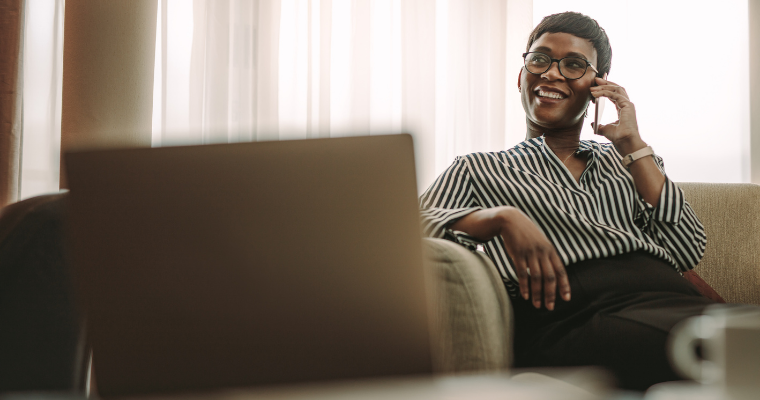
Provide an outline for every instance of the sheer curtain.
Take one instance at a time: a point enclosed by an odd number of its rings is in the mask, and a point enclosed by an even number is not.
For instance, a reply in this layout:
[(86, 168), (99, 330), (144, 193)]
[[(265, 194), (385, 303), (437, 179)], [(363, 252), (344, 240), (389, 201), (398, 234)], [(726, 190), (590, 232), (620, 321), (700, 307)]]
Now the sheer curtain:
[[(607, 29), (617, 53), (611, 78), (625, 84), (636, 101), (640, 125), (658, 152), (666, 156), (670, 176), (678, 181), (748, 182), (748, 96), (746, 0), (732, 0), (718, 8), (684, 7), (685, 1), (659, 7), (654, 1), (632, 2), (525, 0), (159, 0), (153, 136), (154, 145), (283, 139), (406, 131), (415, 134), (420, 191), (457, 155), (478, 150), (498, 150), (522, 140), (526, 126), (515, 83), (527, 37), (535, 22), (545, 15), (570, 8), (595, 16)], [(21, 161), (21, 198), (58, 190), (64, 0), (25, 0), (23, 67), (23, 147)], [(684, 75), (693, 69), (682, 69), (675, 75), (657, 68), (635, 70), (630, 58), (648, 52), (670, 50), (653, 45), (657, 39), (643, 40), (641, 26), (675, 29), (675, 37), (701, 35), (699, 40), (687, 40), (691, 54), (734, 46), (740, 62), (722, 65), (719, 85), (680, 85), (678, 95), (663, 95), (659, 89), (663, 82), (703, 82), (705, 77)], [(705, 19), (721, 29), (702, 30)], [(702, 90), (709, 87), (718, 91), (709, 97)], [(721, 146), (713, 145), (719, 134)]]
[(44, 193), (59, 191), (60, 136), (61, 138), (61, 91), (62, 87), (64, 0), (26, 0), (23, 62), (23, 72), (25, 77), (23, 89), (24, 104), (23, 111), (23, 143), (20, 199)]
[(420, 191), (460, 154), (475, 151), (500, 150), (524, 138), (524, 116), (507, 123), (505, 115), (520, 115), (513, 109), (520, 106), (515, 82), (521, 61), (519, 48), (508, 58), (511, 37), (522, 47), (531, 27), (531, 7), (516, 6), (517, 1), (489, 0), (249, 0), (159, 0), (154, 101), (154, 145), (316, 138), (407, 132), (414, 134)]

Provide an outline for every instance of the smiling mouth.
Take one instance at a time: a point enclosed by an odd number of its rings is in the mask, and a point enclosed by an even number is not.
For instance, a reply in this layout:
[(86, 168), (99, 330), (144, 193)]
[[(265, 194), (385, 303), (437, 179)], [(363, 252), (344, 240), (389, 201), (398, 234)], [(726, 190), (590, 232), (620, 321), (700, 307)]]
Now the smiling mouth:
[(567, 97), (560, 93), (548, 91), (538, 90), (537, 89), (536, 94), (540, 97), (556, 99), (565, 99), (563, 98)]

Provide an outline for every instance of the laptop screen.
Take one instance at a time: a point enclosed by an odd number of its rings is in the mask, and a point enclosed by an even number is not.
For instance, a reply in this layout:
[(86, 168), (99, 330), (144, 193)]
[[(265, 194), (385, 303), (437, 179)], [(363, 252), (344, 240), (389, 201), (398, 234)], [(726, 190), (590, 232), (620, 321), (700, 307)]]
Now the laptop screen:
[(72, 258), (79, 297), (86, 313), (93, 352), (93, 366), (101, 396), (195, 390), (326, 380), (431, 373), (427, 294), (423, 267), (412, 142), (410, 135), (382, 136), (80, 152), (65, 155), (70, 193)]

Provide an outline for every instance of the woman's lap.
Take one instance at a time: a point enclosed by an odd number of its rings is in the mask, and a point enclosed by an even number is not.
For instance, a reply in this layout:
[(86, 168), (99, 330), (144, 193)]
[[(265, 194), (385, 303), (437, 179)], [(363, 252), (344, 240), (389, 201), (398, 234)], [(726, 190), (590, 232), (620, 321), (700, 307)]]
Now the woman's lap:
[(674, 270), (672, 266), (641, 252), (599, 260), (588, 260), (567, 267), (573, 297), (570, 302), (559, 301), (554, 311), (536, 310), (529, 302), (522, 299), (513, 299), (516, 321), (515, 344), (515, 363), (517, 367), (567, 366), (598, 365), (606, 367), (614, 372), (622, 388), (642, 390), (654, 383), (678, 379), (668, 363), (665, 349), (668, 333), (675, 324), (687, 317), (700, 314), (704, 308), (714, 302), (700, 295), (695, 287)]

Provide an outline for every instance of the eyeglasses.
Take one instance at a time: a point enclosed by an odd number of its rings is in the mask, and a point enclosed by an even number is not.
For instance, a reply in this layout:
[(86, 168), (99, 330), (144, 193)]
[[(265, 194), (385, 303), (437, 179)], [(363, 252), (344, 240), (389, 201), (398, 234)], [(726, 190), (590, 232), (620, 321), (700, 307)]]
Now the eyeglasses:
[(523, 54), (525, 67), (528, 72), (537, 75), (543, 74), (549, 70), (554, 62), (557, 62), (560, 74), (564, 77), (572, 80), (581, 78), (586, 72), (589, 67), (598, 74), (598, 70), (589, 62), (583, 58), (575, 57), (565, 57), (561, 59), (555, 59), (541, 52), (529, 52)]

